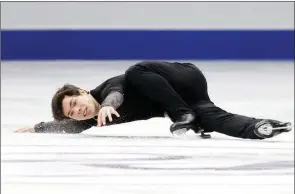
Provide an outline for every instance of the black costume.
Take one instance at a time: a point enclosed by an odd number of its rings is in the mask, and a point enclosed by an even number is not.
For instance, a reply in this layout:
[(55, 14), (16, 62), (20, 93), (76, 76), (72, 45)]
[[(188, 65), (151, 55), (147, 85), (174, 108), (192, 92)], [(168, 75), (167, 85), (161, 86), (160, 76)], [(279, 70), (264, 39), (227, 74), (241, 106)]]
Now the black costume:
[[(165, 111), (174, 123), (184, 114), (191, 114), (195, 115), (194, 125), (201, 128), (206, 132), (212, 132), (214, 131), (235, 137), (254, 139), (264, 139), (255, 132), (255, 125), (263, 119), (252, 118), (236, 114), (229, 113), (216, 106), (209, 98), (206, 79), (202, 72), (194, 65), (189, 63), (175, 63), (160, 61), (144, 61), (130, 67), (124, 74), (108, 79), (96, 88), (89, 92), (102, 106), (113, 106), (121, 116), (119, 118), (114, 117), (112, 122), (106, 123), (109, 125), (129, 122), (157, 117), (164, 117)], [(42, 122), (34, 126), (36, 132), (59, 132), (64, 131), (68, 133), (79, 133), (93, 126), (97, 126), (97, 121), (93, 119), (82, 121), (77, 121), (70, 119), (59, 122), (55, 121), (49, 122)]]

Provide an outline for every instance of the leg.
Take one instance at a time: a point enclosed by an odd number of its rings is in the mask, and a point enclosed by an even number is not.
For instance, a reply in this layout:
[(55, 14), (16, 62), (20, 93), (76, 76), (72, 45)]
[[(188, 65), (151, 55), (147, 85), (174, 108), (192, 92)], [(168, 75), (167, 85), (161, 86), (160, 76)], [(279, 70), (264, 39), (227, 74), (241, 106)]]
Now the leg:
[[(269, 138), (279, 134), (283, 132), (287, 132), (289, 130), (280, 129), (282, 130), (275, 130), (274, 127), (280, 127), (285, 128), (289, 123), (283, 123), (278, 121), (270, 120), (258, 119), (244, 116), (235, 114), (229, 113), (216, 106), (211, 102), (202, 101), (198, 103), (198, 104), (194, 106), (194, 110), (197, 116), (197, 121), (202, 129), (203, 128), (205, 132), (211, 132), (213, 131), (235, 137), (247, 139), (260, 139)], [(269, 125), (267, 129), (265, 127)]]
[(174, 121), (178, 119), (185, 114), (194, 114), (187, 104), (179, 95), (170, 84), (164, 77), (142, 66), (135, 65), (129, 68), (125, 73), (127, 83), (131, 84), (134, 88), (152, 100), (162, 105), (166, 110), (172, 121)]
[(175, 123), (170, 126), (170, 132), (182, 133), (191, 128), (196, 128), (193, 123), (195, 123), (195, 116), (191, 106), (200, 100), (205, 100), (210, 101), (207, 91), (207, 82), (202, 72), (195, 66), (189, 63), (172, 63), (160, 61), (143, 61), (131, 67), (125, 72), (126, 80), (130, 85), (153, 101), (162, 105), (166, 110), (170, 118)]

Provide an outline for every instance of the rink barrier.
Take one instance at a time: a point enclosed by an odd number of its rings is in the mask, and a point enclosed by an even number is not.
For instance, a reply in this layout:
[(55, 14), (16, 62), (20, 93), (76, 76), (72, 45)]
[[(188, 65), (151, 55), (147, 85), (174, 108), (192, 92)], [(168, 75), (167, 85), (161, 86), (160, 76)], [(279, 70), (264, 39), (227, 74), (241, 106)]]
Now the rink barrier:
[(160, 59), (175, 60), (179, 59), (188, 60), (283, 60), (294, 60), (294, 30), (1, 30), (1, 60), (103, 60)]

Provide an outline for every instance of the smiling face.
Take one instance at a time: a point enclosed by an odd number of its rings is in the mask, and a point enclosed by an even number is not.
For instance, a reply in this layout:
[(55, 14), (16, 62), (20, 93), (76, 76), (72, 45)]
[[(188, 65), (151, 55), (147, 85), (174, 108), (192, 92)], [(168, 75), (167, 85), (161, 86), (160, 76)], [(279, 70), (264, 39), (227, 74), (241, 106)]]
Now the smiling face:
[(80, 94), (82, 95), (69, 96), (65, 96), (62, 102), (62, 104), (63, 114), (67, 117), (71, 118), (75, 120), (85, 120), (90, 119), (97, 115), (97, 110), (98, 108), (95, 103), (93, 99), (90, 95), (86, 94)]

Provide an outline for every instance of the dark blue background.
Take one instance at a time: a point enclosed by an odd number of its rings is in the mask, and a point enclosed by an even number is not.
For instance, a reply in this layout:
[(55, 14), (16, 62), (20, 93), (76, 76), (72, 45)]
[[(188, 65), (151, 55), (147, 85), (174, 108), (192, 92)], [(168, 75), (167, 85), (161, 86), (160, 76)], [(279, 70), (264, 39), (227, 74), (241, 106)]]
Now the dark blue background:
[(174, 60), (178, 59), (189, 60), (215, 60), (219, 59), (238, 60), (294, 60), (294, 30), (2, 30), (1, 35), (1, 60), (50, 60), (54, 59), (77, 60), (118, 60), (137, 59), (141, 60), (148, 59), (169, 59)]

